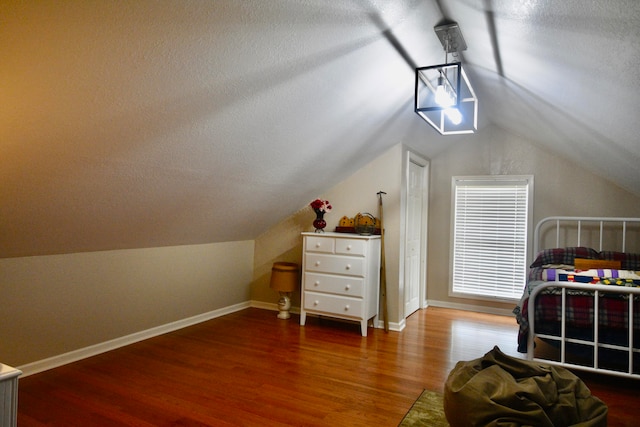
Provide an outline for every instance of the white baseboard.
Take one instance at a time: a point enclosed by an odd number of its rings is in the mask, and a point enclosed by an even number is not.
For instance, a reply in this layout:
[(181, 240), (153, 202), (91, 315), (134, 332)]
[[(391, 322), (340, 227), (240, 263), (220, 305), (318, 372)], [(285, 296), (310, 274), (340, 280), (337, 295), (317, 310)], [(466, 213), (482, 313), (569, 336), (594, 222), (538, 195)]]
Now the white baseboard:
[(94, 345), (38, 361), (23, 365), (18, 368), (23, 372), (24, 377), (61, 366), (103, 353), (112, 350), (144, 340), (193, 325), (251, 307), (251, 302), (244, 302), (219, 309), (142, 331)]
[[(261, 301), (257, 301), (253, 300), (249, 303), (252, 308), (256, 308), (261, 309), (273, 311), (279, 311), (278, 308), (278, 304), (276, 303), (269, 303)], [(291, 307), (290, 312), (293, 313), (297, 314), (301, 313), (299, 307)]]
[[(277, 304), (258, 301), (248, 301), (219, 309), (156, 327), (76, 350), (27, 364), (18, 367), (24, 377), (55, 368), (141, 341), (203, 322), (251, 307), (265, 310), (278, 311)], [(404, 318), (400, 323), (389, 323), (389, 330), (401, 332), (405, 326)], [(300, 314), (300, 307), (292, 307), (291, 312)], [(383, 328), (383, 322), (377, 321), (376, 328)]]
[[(407, 320), (403, 319), (399, 322), (389, 322), (389, 330), (392, 331), (397, 332), (401, 332), (406, 326), (406, 321)], [(384, 329), (384, 321), (379, 319), (378, 319), (376, 323), (375, 327), (379, 329)]]
[(252, 308), (264, 309), (265, 310), (278, 311), (278, 307), (276, 303), (267, 303), (262, 301), (258, 301), (252, 300), (250, 304)]
[[(278, 311), (278, 307), (276, 303), (268, 303), (260, 301), (251, 301), (251, 307), (256, 308), (275, 311)], [(400, 323), (392, 322), (389, 323), (389, 330), (398, 332), (402, 331), (405, 327), (407, 322), (403, 318)], [(382, 329), (384, 328), (384, 324), (382, 320), (378, 319), (374, 325), (375, 328)], [(290, 311), (293, 313), (300, 314), (300, 307), (292, 307)], [(308, 317), (314, 317), (314, 314), (309, 314)], [(334, 320), (340, 320), (339, 318)]]
[[(469, 311), (513, 317), (514, 315), (510, 309), (504, 309), (479, 305), (465, 304), (447, 302), (443, 301), (433, 300), (427, 300), (427, 307), (431, 306), (434, 307), (447, 308), (460, 310)], [(515, 302), (514, 305), (515, 308)]]

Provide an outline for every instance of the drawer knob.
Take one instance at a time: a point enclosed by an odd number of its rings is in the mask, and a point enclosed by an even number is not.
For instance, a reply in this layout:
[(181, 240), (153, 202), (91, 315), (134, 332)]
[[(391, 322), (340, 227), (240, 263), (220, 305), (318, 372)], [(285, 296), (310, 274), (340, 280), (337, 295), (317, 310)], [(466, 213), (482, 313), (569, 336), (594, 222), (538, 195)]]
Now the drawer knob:
[(352, 246), (350, 245), (349, 244), (346, 248), (348, 251), (352, 249)]
[(346, 265), (346, 270), (350, 270), (351, 269), (351, 265), (349, 264)]
[(320, 261), (316, 261), (315, 264), (316, 267), (320, 266)]
[(321, 246), (321, 245), (318, 241), (315, 246), (317, 247), (315, 248), (320, 248)]
[(319, 305), (319, 301), (317, 300), (314, 301), (314, 306), (318, 306)]
[(345, 311), (348, 311), (350, 307), (348, 306), (350, 305), (346, 305), (345, 307)]
[(316, 287), (320, 285), (320, 282), (319, 281), (315, 281), (314, 283), (314, 287), (315, 285)]
[(350, 284), (348, 284), (345, 286), (345, 290), (348, 290), (346, 291), (350, 290), (350, 286), (351, 288)]

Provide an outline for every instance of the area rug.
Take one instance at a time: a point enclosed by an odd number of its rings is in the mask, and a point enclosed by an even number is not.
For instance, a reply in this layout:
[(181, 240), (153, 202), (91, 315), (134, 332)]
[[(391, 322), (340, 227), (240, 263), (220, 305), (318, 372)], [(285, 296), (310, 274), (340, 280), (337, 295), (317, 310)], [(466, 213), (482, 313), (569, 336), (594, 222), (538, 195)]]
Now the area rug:
[(424, 391), (414, 403), (399, 425), (399, 427), (419, 426), (440, 427), (449, 427), (443, 408), (443, 395), (438, 393), (427, 390)]

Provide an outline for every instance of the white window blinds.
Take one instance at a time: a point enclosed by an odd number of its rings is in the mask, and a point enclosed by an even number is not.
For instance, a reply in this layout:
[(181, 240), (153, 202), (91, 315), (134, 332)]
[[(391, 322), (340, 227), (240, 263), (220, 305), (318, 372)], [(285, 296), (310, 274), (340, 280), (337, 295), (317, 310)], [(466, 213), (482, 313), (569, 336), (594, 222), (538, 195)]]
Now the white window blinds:
[(486, 297), (505, 299), (517, 299), (521, 297), (526, 280), (527, 240), (530, 206), (529, 198), (533, 185), (533, 176), (489, 176), (485, 177), (453, 177), (454, 203), (454, 226), (452, 252), (452, 294), (468, 294)]

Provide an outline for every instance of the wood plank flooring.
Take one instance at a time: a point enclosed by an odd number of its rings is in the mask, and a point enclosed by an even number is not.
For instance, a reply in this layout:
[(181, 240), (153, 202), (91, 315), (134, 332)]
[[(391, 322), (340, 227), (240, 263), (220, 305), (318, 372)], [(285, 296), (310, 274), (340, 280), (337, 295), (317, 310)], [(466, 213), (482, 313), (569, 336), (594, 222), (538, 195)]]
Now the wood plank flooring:
[[(517, 326), (513, 318), (429, 307), (412, 315), (402, 333), (369, 328), (369, 337), (360, 337), (358, 324), (309, 317), (306, 327), (299, 327), (297, 315), (288, 321), (278, 320), (275, 312), (257, 309), (248, 309), (55, 369), (20, 379), (18, 425), (22, 427), (41, 426), (396, 426), (423, 389), (442, 391), (445, 379), (457, 361), (479, 358), (496, 345), (507, 354), (524, 357), (515, 351)], [(592, 391), (609, 405), (609, 426), (632, 426), (640, 417), (640, 407), (637, 403), (638, 381), (579, 374)]]

